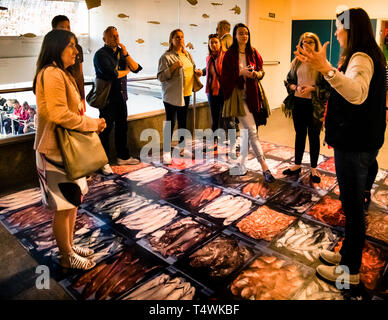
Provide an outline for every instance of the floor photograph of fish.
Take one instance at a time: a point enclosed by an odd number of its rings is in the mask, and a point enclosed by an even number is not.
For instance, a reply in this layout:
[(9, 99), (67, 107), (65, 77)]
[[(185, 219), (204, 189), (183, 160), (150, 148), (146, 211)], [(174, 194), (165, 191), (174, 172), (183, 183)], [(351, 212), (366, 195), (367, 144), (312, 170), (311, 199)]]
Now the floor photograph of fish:
[(92, 269), (79, 276), (72, 278), (63, 280), (61, 283), (72, 295), (81, 300), (110, 300), (116, 298), (131, 289), (141, 280), (148, 276), (152, 276), (152, 274), (158, 271), (162, 265), (149, 261), (143, 257), (141, 253), (137, 252), (133, 246), (129, 246), (115, 256), (99, 264)]
[(295, 152), (293, 148), (280, 146), (276, 148), (266, 153), (268, 154), (265, 155), (281, 159), (286, 161), (287, 160), (291, 159), (294, 155)]
[(366, 235), (375, 239), (382, 241), (388, 245), (388, 213), (386, 213), (370, 207), (365, 216), (366, 222)]
[[(255, 156), (253, 159), (247, 161), (246, 164), (246, 168), (249, 170), (253, 171), (257, 171), (262, 172), (262, 168), (259, 162)], [(271, 170), (272, 171), (282, 163), (282, 161), (278, 160), (270, 159), (266, 159), (266, 162), (268, 166), (269, 170)]]
[(128, 173), (150, 166), (150, 164), (143, 162), (138, 163), (140, 164), (134, 165), (112, 165), (111, 167), (112, 171), (116, 174), (121, 175)]
[(285, 214), (272, 209), (266, 206), (263, 206), (258, 209), (237, 223), (236, 226), (241, 233), (248, 235), (248, 236), (257, 240), (264, 239), (262, 240), (270, 241), (278, 234), (282, 231), (286, 229), (289, 225), (295, 221), (296, 217)]
[(248, 171), (245, 175), (241, 176), (232, 174), (232, 171), (228, 170), (227, 171), (211, 177), (210, 180), (211, 182), (227, 188), (238, 188), (241, 184), (252, 181), (256, 181), (261, 174), (250, 171)]
[(378, 188), (377, 188), (371, 192), (371, 197), (372, 203), (376, 204), (379, 207), (387, 211), (388, 211), (388, 187), (383, 186)]
[(81, 207), (94, 203), (95, 201), (99, 201), (103, 199), (112, 195), (115, 195), (119, 193), (129, 191), (124, 185), (119, 183), (115, 180), (103, 180), (91, 185), (88, 192), (85, 196), (81, 205)]
[(8, 195), (0, 198), (0, 215), (13, 211), (23, 208), (27, 206), (35, 204), (41, 201), (42, 197), (40, 188), (33, 188)]
[(282, 173), (284, 171), (290, 168), (293, 164), (288, 162), (281, 162), (278, 166), (274, 167), (272, 171), (271, 172), (275, 178), (276, 179), (280, 179), (284, 181), (292, 183), (296, 183), (299, 179), (302, 179), (306, 174), (307, 176), (308, 172), (307, 168), (302, 166), (300, 175), (294, 175), (288, 176)]
[(211, 161), (211, 162), (197, 166), (189, 168), (188, 171), (198, 175), (203, 178), (209, 178), (217, 174), (223, 173), (224, 172), (230, 169), (230, 167), (228, 164), (215, 161)]
[(331, 174), (328, 174), (322, 171), (318, 171), (319, 177), (320, 175), (321, 182), (317, 184), (312, 182), (310, 174), (308, 174), (304, 176), (300, 179), (299, 178), (298, 183), (304, 186), (314, 188), (312, 189), (325, 191), (327, 192), (331, 190), (335, 187), (337, 183), (337, 177)]
[(278, 250), (284, 254), (290, 255), (296, 257), (304, 263), (310, 265), (319, 263), (319, 254), (321, 249), (329, 250), (333, 248), (335, 244), (339, 241), (340, 237), (338, 234), (332, 232), (330, 228), (316, 225), (299, 220), (298, 222), (276, 239), (272, 246), (275, 250)]
[(295, 300), (344, 300), (344, 294), (332, 284), (327, 283), (316, 277), (314, 277), (312, 281), (295, 297)]
[(280, 180), (277, 180), (271, 183), (266, 182), (263, 176), (261, 176), (254, 182), (250, 182), (245, 185), (241, 186), (241, 192), (246, 195), (252, 198), (260, 201), (264, 203), (266, 201), (280, 192), (289, 186), (288, 184)]
[(159, 179), (169, 172), (167, 169), (160, 167), (148, 166), (150, 167), (143, 168), (133, 172), (128, 173), (122, 176), (124, 178), (130, 180), (134, 182), (139, 186), (143, 185), (152, 181)]
[[(310, 153), (308, 152), (304, 152), (302, 159), (301, 165), (310, 165), (311, 161), (310, 157)], [(323, 155), (319, 155), (318, 158), (317, 163), (318, 165), (324, 162), (329, 158)], [(293, 162), (295, 161), (295, 157), (294, 156), (291, 160), (291, 162)]]
[(340, 200), (335, 196), (329, 194), (325, 196), (316, 204), (309, 210), (305, 213), (309, 216), (331, 226), (335, 226), (344, 227), (345, 225), (345, 216), (342, 208), (342, 204)]
[(318, 169), (322, 169), (323, 170), (334, 174), (336, 173), (335, 168), (335, 166), (334, 157), (330, 157), (329, 159), (322, 163), (317, 166)]

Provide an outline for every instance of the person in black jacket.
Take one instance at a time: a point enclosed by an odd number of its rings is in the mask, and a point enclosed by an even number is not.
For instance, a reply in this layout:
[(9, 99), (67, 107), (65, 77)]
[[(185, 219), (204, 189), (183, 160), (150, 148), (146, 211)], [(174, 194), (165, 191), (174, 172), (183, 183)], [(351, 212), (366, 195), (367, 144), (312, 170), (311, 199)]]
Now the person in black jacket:
[(323, 278), (329, 281), (336, 281), (340, 274), (346, 284), (357, 285), (360, 280), (359, 272), (365, 238), (364, 192), (368, 180), (372, 179), (369, 168), (375, 163), (378, 152), (384, 142), (384, 137), (386, 126), (385, 58), (374, 37), (371, 23), (368, 15), (362, 8), (354, 8), (345, 11), (337, 16), (337, 24), (336, 36), (343, 50), (339, 64), (339, 70), (331, 66), (326, 58), (326, 50), (328, 42), (324, 45), (323, 50), (316, 52), (298, 47), (296, 54), (300, 61), (306, 62), (323, 74), (332, 87), (325, 120), (326, 134), (325, 140), (334, 150), (336, 171), (340, 190), (342, 205), (346, 217), (345, 236), (342, 247), (339, 253), (323, 250), (320, 254), (322, 259), (329, 264), (339, 264), (341, 267), (321, 265), (317, 267), (317, 273)]

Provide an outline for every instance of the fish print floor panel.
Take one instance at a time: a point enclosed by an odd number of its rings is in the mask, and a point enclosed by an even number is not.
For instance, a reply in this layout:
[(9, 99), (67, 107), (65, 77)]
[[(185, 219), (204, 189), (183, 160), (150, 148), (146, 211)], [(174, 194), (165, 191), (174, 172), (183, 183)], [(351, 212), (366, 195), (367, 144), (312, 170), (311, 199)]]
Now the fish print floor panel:
[(179, 213), (183, 211), (161, 200), (158, 202), (154, 202), (125, 215), (121, 218), (115, 221), (115, 228), (130, 238), (137, 240), (167, 225), (179, 217)]
[(337, 184), (337, 179), (335, 175), (326, 173), (322, 171), (318, 170), (320, 176), (321, 182), (318, 184), (312, 182), (311, 179), (310, 173), (304, 176), (298, 180), (298, 183), (306, 187), (312, 188), (313, 189), (319, 192), (319, 191), (328, 192), (332, 190)]
[(377, 189), (371, 191), (371, 197), (372, 203), (373, 203), (382, 209), (386, 211), (388, 211), (388, 187), (384, 186), (383, 186), (376, 188)]
[(252, 202), (252, 201), (246, 198), (239, 196), (225, 193), (203, 207), (198, 211), (198, 215), (217, 224), (226, 226), (238, 220), (253, 210), (258, 206)]
[(112, 170), (115, 174), (121, 175), (133, 172), (140, 169), (150, 166), (150, 164), (149, 163), (141, 162), (139, 164), (135, 165), (118, 165), (114, 166), (114, 165), (111, 166)]
[(138, 194), (134, 191), (120, 194), (116, 194), (102, 200), (91, 203), (85, 207), (88, 211), (96, 215), (103, 220), (107, 222), (115, 221), (123, 216), (135, 211), (143, 207), (152, 203), (153, 201), (152, 199), (148, 199), (143, 196)]
[(210, 162), (193, 167), (189, 168), (188, 171), (189, 172), (197, 175), (204, 179), (209, 178), (210, 178), (215, 175), (218, 174), (222, 173), (230, 169), (230, 165), (217, 161), (208, 161)]
[(283, 162), (271, 170), (271, 172), (276, 179), (280, 179), (287, 182), (291, 183), (296, 184), (299, 179), (303, 179), (303, 177), (309, 173), (309, 171), (306, 167), (302, 167), (301, 172), (299, 175), (295, 175), (289, 176), (283, 174), (283, 170), (284, 171), (290, 168), (293, 164), (288, 162)]
[(284, 230), (288, 228), (297, 218), (295, 216), (291, 216), (272, 209), (267, 206), (261, 206), (256, 210), (237, 223), (236, 226), (237, 230), (246, 236), (250, 237), (257, 240), (264, 240), (268, 242), (262, 245), (267, 245), (273, 238)]
[(268, 142), (260, 141), (261, 146), (264, 153), (266, 154), (271, 151), (277, 148), (278, 146), (278, 145)]
[(209, 203), (223, 194), (223, 189), (209, 184), (202, 184), (196, 183), (187, 188), (183, 190), (178, 191), (173, 198), (169, 199), (169, 202), (174, 204), (192, 213), (197, 212), (201, 209), (200, 208)]
[(371, 206), (366, 213), (366, 235), (377, 240), (382, 241), (384, 245), (388, 246), (388, 213), (383, 212)]
[(123, 175), (122, 178), (123, 178), (137, 186), (141, 186), (145, 184), (161, 178), (169, 172), (167, 169), (162, 167), (149, 166)]
[(151, 182), (145, 185), (143, 189), (149, 190), (160, 199), (167, 200), (172, 197), (176, 197), (177, 193), (184, 190), (189, 187), (195, 184), (195, 183), (190, 176), (183, 174), (174, 172), (170, 172), (159, 179)]
[(317, 166), (317, 168), (334, 174), (336, 173), (335, 168), (335, 166), (334, 157), (330, 157), (324, 162)]
[(165, 227), (157, 231), (138, 241), (138, 244), (171, 264), (176, 262), (179, 258), (188, 254), (204, 241), (215, 234), (217, 227), (205, 220), (198, 217), (194, 218), (190, 217), (182, 217), (182, 218), (174, 221)]
[(172, 160), (170, 165), (166, 165), (166, 168), (171, 169), (169, 170), (180, 171), (185, 170), (194, 166), (199, 165), (205, 163), (206, 160), (204, 159), (200, 159), (182, 158), (184, 157), (178, 158), (172, 157)]
[[(308, 152), (304, 152), (302, 159), (302, 165), (310, 165), (310, 153)], [(328, 160), (328, 157), (327, 157), (323, 155), (319, 155), (317, 163), (318, 165)], [(295, 162), (295, 157), (294, 157), (290, 160), (293, 162)]]
[(146, 282), (142, 283), (119, 300), (194, 300), (192, 301), (207, 300), (213, 293), (213, 292), (187, 275), (173, 267), (169, 267)]
[(241, 193), (254, 200), (262, 204), (286, 188), (290, 187), (289, 184), (280, 180), (277, 180), (271, 183), (266, 183), (264, 176), (259, 176), (256, 180), (248, 183), (240, 187)]
[(286, 211), (291, 213), (302, 214), (313, 205), (321, 199), (320, 195), (313, 190), (301, 187), (292, 186), (287, 188), (267, 202), (272, 206), (280, 208)]
[(21, 210), (6, 214), (0, 216), (0, 222), (5, 226), (8, 231), (12, 234), (26, 230), (26, 229), (34, 227), (47, 222), (52, 221), (54, 214), (51, 210), (48, 210), (45, 206), (41, 204), (42, 205), (34, 205)]
[(341, 227), (341, 228), (345, 227), (345, 216), (342, 208), (342, 204), (337, 195), (329, 194), (322, 198), (319, 202), (306, 212), (305, 217), (315, 219), (326, 224), (330, 226), (337, 227)]
[(226, 188), (236, 189), (244, 183), (246, 183), (252, 181), (256, 181), (261, 175), (261, 174), (250, 171), (247, 172), (246, 175), (242, 176), (234, 175), (231, 174), (230, 170), (229, 170), (219, 174), (212, 177), (211, 177), (210, 181), (215, 184), (219, 185)]
[(321, 263), (319, 257), (320, 250), (324, 249), (329, 250), (333, 248), (340, 239), (340, 235), (332, 231), (330, 228), (311, 223), (301, 219), (299, 220), (292, 226), (276, 238), (271, 245), (271, 248), (288, 256), (294, 257), (306, 265), (316, 266)]
[[(366, 241), (363, 250), (362, 255), (362, 259), (360, 271), (360, 279), (363, 284), (366, 288), (370, 290), (374, 290), (378, 287), (381, 276), (387, 264), (388, 260), (388, 250), (381, 246), (370, 241)], [(342, 246), (343, 238), (336, 246), (333, 251), (339, 252)]]
[(274, 149), (266, 153), (268, 154), (265, 155), (272, 157), (287, 161), (288, 160), (289, 160), (293, 157), (295, 152), (293, 148), (283, 146), (279, 146)]
[(311, 281), (295, 298), (295, 300), (344, 300), (344, 295), (342, 291), (338, 289), (333, 285), (326, 282), (316, 277), (314, 277)]
[(312, 277), (314, 272), (312, 268), (307, 267), (284, 256), (263, 248), (254, 261), (237, 276), (228, 287), (229, 294), (227, 298), (253, 300), (292, 300), (305, 286)]
[(42, 196), (40, 188), (33, 188), (29, 189), (15, 193), (4, 196), (0, 198), (0, 215), (12, 212), (38, 203), (42, 201)]
[[(26, 249), (33, 253), (38, 253), (44, 250), (50, 249), (57, 245), (53, 234), (52, 225), (51, 221), (46, 223), (38, 226), (27, 230), (24, 232), (18, 234), (19, 239), (21, 239), (21, 242)], [(105, 224), (104, 222), (82, 209), (81, 208), (78, 212), (74, 230), (75, 230), (74, 238), (87, 233)]]
[[(88, 258), (96, 262), (97, 264), (111, 256), (121, 251), (125, 245), (125, 238), (107, 226), (103, 226), (83, 235), (74, 238), (74, 245), (91, 249), (95, 252)], [(54, 266), (54, 271), (51, 275), (57, 278), (62, 279), (69, 276), (69, 271), (73, 274), (76, 274), (80, 272), (79, 270), (67, 270), (59, 266), (58, 253), (58, 248), (55, 247), (44, 253), (43, 257), (51, 262)]]
[(107, 180), (101, 180), (90, 185), (89, 186), (89, 190), (87, 194), (86, 194), (80, 207), (85, 207), (96, 202), (111, 196), (130, 191), (130, 189), (126, 186), (124, 184), (121, 180), (113, 179)]
[(125, 249), (116, 255), (105, 260), (89, 270), (80, 275), (72, 276), (60, 282), (61, 286), (65, 288), (67, 292), (77, 300), (111, 300), (117, 298), (133, 288), (141, 281), (151, 277), (165, 267), (164, 263), (135, 245), (123, 248)]
[[(262, 168), (261, 165), (257, 159), (258, 158), (254, 158), (252, 159), (247, 161), (246, 163), (246, 167), (248, 170), (262, 172)], [(278, 167), (282, 162), (283, 161), (268, 158), (267, 157), (266, 162), (270, 171), (273, 172), (277, 166)]]
[(379, 169), (377, 174), (375, 180), (376, 183), (383, 182), (384, 184), (384, 180), (386, 179), (386, 176), (388, 179), (388, 171), (383, 169)]
[(225, 290), (225, 284), (231, 282), (240, 270), (252, 260), (257, 253), (255, 250), (255, 244), (232, 233), (225, 229), (220, 235), (210, 240), (203, 245), (189, 256), (183, 259), (178, 262), (177, 267), (194, 276), (194, 278), (199, 279), (211, 289), (215, 291), (221, 291)]

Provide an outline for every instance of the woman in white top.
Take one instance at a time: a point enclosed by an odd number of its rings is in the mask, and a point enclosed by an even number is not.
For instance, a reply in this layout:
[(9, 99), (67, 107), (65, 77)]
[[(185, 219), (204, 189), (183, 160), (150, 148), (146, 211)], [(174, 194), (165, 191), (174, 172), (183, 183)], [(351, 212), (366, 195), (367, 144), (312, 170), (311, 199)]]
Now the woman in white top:
[(340, 191), (342, 204), (346, 218), (345, 236), (341, 251), (337, 253), (325, 250), (321, 252), (321, 257), (330, 264), (339, 264), (341, 267), (320, 265), (317, 269), (318, 274), (326, 280), (335, 282), (340, 275), (346, 284), (357, 285), (360, 280), (359, 272), (365, 239), (365, 219), (364, 206), (365, 198), (364, 191), (371, 172), (369, 168), (375, 163), (378, 152), (384, 141), (384, 135), (386, 127), (385, 114), (386, 99), (385, 80), (385, 70), (386, 62), (383, 53), (376, 42), (368, 14), (362, 8), (353, 8), (345, 11), (337, 16), (337, 24), (336, 37), (343, 49), (338, 70), (330, 65), (326, 58), (327, 42), (319, 53), (307, 48), (298, 48), (296, 54), (299, 60), (307, 63), (313, 68), (322, 73), (332, 87), (325, 120), (326, 134), (325, 141), (334, 148), (336, 170)]

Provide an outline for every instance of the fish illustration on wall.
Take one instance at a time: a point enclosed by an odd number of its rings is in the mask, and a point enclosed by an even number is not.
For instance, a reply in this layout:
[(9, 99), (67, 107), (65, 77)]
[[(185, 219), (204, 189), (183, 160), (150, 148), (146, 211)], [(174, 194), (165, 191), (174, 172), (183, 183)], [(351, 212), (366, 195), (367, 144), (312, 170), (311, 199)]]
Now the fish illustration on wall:
[(211, 17), (209, 15), (205, 13), (205, 14), (202, 15), (203, 19), (204, 17), (205, 19)]
[(141, 44), (145, 42), (143, 39), (140, 38), (135, 41), (140, 44)]
[(195, 27), (199, 26), (196, 24), (190, 24), (189, 26)]
[(216, 6), (220, 6), (224, 4), (222, 3), (212, 2), (211, 5)]
[(188, 3), (192, 5), (197, 5), (198, 3), (198, 1), (196, 0), (187, 0)]
[(26, 33), (19, 36), (21, 37), (32, 38), (36, 37), (37, 36), (33, 33)]
[(230, 8), (230, 11), (234, 11), (234, 15), (235, 14), (239, 15), (241, 12), (241, 8), (239, 6), (235, 5), (231, 10)]
[(6, 7), (0, 6), (0, 11), (5, 11), (9, 9)]
[(161, 23), (158, 21), (147, 21), (147, 23), (152, 24), (154, 24), (158, 25)]
[(194, 47), (192, 43), (190, 42), (186, 44), (186, 48), (188, 48), (192, 50), (194, 49)]
[(169, 43), (167, 42), (162, 42), (160, 43), (162, 47), (163, 46), (168, 47), (169, 45)]
[(129, 16), (123, 13), (119, 13), (121, 14), (118, 14), (118, 17), (122, 19), (127, 18), (129, 18)]

